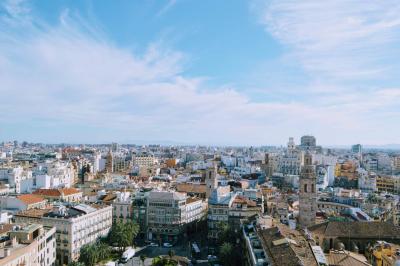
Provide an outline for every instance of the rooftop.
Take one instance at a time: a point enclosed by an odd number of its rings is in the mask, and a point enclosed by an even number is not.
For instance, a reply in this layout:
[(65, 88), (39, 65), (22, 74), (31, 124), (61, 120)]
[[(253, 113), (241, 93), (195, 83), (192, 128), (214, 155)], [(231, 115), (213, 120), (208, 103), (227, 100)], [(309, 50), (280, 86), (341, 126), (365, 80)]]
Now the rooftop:
[(81, 191), (75, 188), (61, 188), (59, 189), (39, 189), (32, 193), (33, 194), (46, 196), (59, 197), (63, 195), (65, 196), (72, 195), (76, 194), (81, 192)]
[(17, 195), (17, 199), (21, 200), (23, 202), (28, 205), (33, 204), (39, 203), (44, 201), (46, 200), (42, 197), (37, 195), (27, 194), (23, 194), (18, 196)]
[(400, 227), (397, 227), (392, 224), (388, 222), (376, 222), (356, 221), (352, 222), (342, 221), (329, 221), (321, 224), (314, 225), (308, 228), (311, 232), (319, 234), (323, 234), (326, 236), (340, 237), (367, 238), (389, 238), (400, 239)]
[(264, 247), (266, 247), (266, 251), (271, 259), (272, 258), (276, 265), (288, 266), (297, 265), (305, 265), (309, 266), (318, 265), (309, 244), (299, 231), (292, 230), (288, 227), (284, 225), (279, 224), (275, 227), (266, 229), (257, 229)]
[(168, 191), (151, 191), (149, 194), (149, 200), (184, 200), (186, 199), (186, 195), (183, 193)]

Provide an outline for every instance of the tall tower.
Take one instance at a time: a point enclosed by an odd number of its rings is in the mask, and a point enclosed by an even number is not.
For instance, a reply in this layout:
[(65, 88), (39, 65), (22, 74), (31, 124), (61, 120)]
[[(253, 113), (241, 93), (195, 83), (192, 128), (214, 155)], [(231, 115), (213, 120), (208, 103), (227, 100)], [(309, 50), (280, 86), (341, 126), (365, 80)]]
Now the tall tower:
[(288, 142), (287, 147), (288, 151), (291, 151), (295, 150), (296, 147), (295, 144), (293, 137), (290, 137)]
[(113, 156), (111, 150), (110, 150), (108, 154), (107, 154), (105, 166), (105, 169), (107, 173), (112, 173), (113, 171)]
[(209, 167), (211, 168), (206, 169), (205, 178), (206, 186), (207, 186), (206, 190), (206, 194), (207, 198), (211, 195), (212, 191), (218, 187), (217, 173), (217, 169), (218, 169), (217, 165), (214, 165), (214, 167)]
[(308, 150), (304, 156), (304, 165), (301, 170), (299, 184), (299, 225), (304, 228), (315, 224), (316, 210), (316, 199), (317, 195), (316, 188), (316, 172), (315, 167), (312, 163), (312, 156)]

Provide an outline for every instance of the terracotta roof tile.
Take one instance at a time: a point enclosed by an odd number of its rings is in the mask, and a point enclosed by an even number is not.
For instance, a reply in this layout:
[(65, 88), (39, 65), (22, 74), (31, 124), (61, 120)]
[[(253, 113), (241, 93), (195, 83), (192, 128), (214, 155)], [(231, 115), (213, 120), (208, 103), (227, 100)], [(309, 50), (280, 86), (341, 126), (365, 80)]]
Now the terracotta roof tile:
[(28, 194), (25, 194), (17, 196), (17, 198), (26, 204), (30, 205), (31, 204), (39, 203), (44, 201), (46, 200), (42, 197), (37, 195)]
[(74, 188), (63, 188), (61, 189), (39, 189), (34, 192), (32, 194), (39, 195), (54, 197), (59, 197), (63, 195), (66, 196), (76, 194), (81, 192), (78, 189)]

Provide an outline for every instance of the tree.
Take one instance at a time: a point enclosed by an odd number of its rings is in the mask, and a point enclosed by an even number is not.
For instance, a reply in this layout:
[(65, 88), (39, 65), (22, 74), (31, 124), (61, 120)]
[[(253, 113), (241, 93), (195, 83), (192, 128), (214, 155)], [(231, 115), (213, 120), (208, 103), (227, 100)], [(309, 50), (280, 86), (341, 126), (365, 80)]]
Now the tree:
[(135, 238), (136, 238), (140, 230), (140, 228), (138, 224), (132, 221), (129, 221), (124, 224), (124, 229), (126, 233), (127, 233), (132, 246), (133, 246)]
[(219, 253), (219, 257), (223, 265), (230, 266), (235, 264), (234, 248), (233, 247), (231, 243), (226, 243), (225, 241), (220, 248)]
[(81, 247), (80, 252), (79, 262), (81, 262), (88, 266), (94, 266), (98, 259), (98, 254), (96, 248), (97, 247), (93, 244), (88, 244)]
[(144, 263), (146, 259), (146, 255), (142, 254), (140, 255), (140, 259), (142, 262), (143, 266), (144, 266)]
[(237, 244), (236, 243), (236, 239), (238, 238), (238, 234), (232, 227), (225, 223), (221, 222), (217, 225), (218, 227), (219, 232), (218, 234), (218, 238), (217, 242), (221, 245), (226, 242), (226, 243), (230, 243), (233, 245)]
[(120, 247), (119, 251), (122, 252), (129, 246), (134, 244), (134, 241), (136, 237), (139, 232), (139, 228), (138, 224), (132, 221), (129, 221), (125, 223), (118, 221), (117, 222), (113, 224), (109, 237), (111, 246), (116, 244)]
[(159, 257), (155, 257), (152, 262), (152, 266), (176, 266), (178, 265), (177, 262), (172, 260), (168, 259), (165, 257), (157, 256)]
[(98, 242), (96, 246), (98, 257), (98, 261), (101, 261), (106, 259), (110, 257), (111, 255), (111, 249), (108, 245), (108, 244), (102, 242)]

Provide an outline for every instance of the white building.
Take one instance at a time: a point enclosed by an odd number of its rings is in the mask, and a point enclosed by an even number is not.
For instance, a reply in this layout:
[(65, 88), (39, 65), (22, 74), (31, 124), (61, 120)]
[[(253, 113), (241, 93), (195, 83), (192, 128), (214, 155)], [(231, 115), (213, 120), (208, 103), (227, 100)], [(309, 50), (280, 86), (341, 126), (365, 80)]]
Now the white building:
[(301, 168), (302, 164), (302, 152), (297, 149), (295, 144), (293, 138), (289, 138), (289, 143), (288, 141), (287, 149), (284, 154), (280, 158), (278, 168), (280, 173), (292, 175), (299, 175), (300, 173)]
[(32, 177), (32, 171), (26, 170), (24, 170), (21, 166), (17, 166), (17, 167), (4, 168), (0, 169), (0, 180), (7, 182), (10, 186), (10, 188), (16, 192), (16, 193), (20, 193), (21, 191), (21, 184), (22, 180), (31, 179)]
[(112, 225), (112, 206), (79, 204), (71, 207), (67, 207), (62, 205), (56, 206), (51, 210), (47, 209), (33, 209), (21, 212), (15, 215), (14, 218), (17, 223), (39, 223), (48, 226), (53, 226), (57, 228), (56, 240), (57, 244), (57, 264), (60, 265), (71, 263), (79, 258), (79, 250), (83, 245), (95, 242), (99, 238), (107, 235)]
[(376, 175), (373, 175), (375, 174), (369, 172), (362, 168), (358, 168), (357, 170), (358, 174), (358, 186), (361, 191), (366, 192), (372, 192), (377, 191)]
[(155, 165), (157, 161), (154, 156), (154, 155), (149, 153), (143, 152), (144, 153), (134, 154), (133, 157), (133, 165), (141, 167), (151, 167)]
[(132, 201), (130, 192), (117, 192), (116, 195), (116, 200), (112, 203), (113, 209), (113, 218), (115, 222), (117, 220), (125, 222), (131, 219), (132, 213)]

